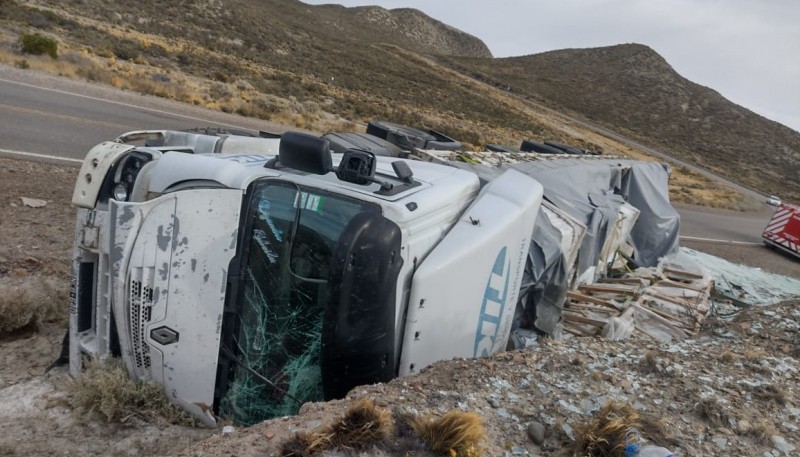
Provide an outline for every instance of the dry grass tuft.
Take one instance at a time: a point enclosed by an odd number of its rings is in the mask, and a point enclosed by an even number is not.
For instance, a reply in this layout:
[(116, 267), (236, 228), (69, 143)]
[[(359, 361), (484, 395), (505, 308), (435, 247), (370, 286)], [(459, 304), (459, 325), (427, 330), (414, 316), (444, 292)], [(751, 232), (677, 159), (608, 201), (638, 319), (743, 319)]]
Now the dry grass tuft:
[(71, 395), (70, 402), (72, 406), (81, 410), (87, 415), (98, 413), (108, 421), (124, 423), (133, 417), (149, 421), (163, 420), (173, 424), (196, 425), (196, 421), (169, 402), (160, 387), (154, 384), (142, 383), (131, 380), (120, 360), (113, 359), (106, 362), (89, 362), (83, 374), (68, 384), (68, 390)]
[(385, 410), (380, 408), (370, 399), (362, 399), (349, 408), (346, 414), (336, 422), (328, 426), (310, 433), (298, 433), (291, 439), (283, 444), (280, 456), (285, 457), (302, 457), (318, 455), (325, 451), (336, 449), (348, 449), (363, 450), (386, 441), (389, 437), (393, 426), (390, 414)]
[(35, 276), (4, 278), (0, 284), (0, 336), (26, 329), (36, 330), (43, 323), (65, 318), (67, 314), (68, 296), (68, 287), (65, 281), (50, 277)]
[(667, 436), (664, 423), (654, 417), (639, 412), (630, 405), (621, 403), (617, 403), (612, 400), (601, 408), (590, 422), (575, 427), (576, 439), (573, 449), (573, 455), (600, 457), (620, 456), (625, 454), (625, 448), (628, 443), (628, 436), (633, 429), (637, 429), (641, 436), (651, 442), (661, 445), (670, 445), (675, 444), (673, 440)]
[(479, 444), (486, 436), (480, 416), (474, 413), (453, 410), (446, 413), (441, 418), (433, 419), (428, 418), (415, 420), (412, 425), (417, 434), (424, 440), (431, 450), (437, 453), (454, 457), (473, 457), (481, 455)]
[(770, 384), (766, 384), (751, 388), (753, 396), (758, 399), (767, 402), (773, 402), (778, 405), (782, 406), (786, 404), (786, 393), (777, 386)]
[(640, 363), (641, 365), (641, 370), (644, 374), (648, 374), (657, 373), (660, 371), (657, 357), (655, 352), (648, 350), (644, 355)]
[(729, 364), (735, 361), (737, 357), (734, 353), (729, 350), (725, 350), (720, 356), (720, 361), (726, 364)]
[(695, 410), (701, 418), (705, 420), (710, 424), (716, 426), (725, 426), (729, 423), (730, 415), (724, 406), (719, 403), (716, 399), (710, 397), (700, 400), (696, 405)]
[(747, 362), (752, 363), (760, 363), (761, 359), (766, 355), (763, 350), (759, 349), (749, 350), (744, 351), (744, 357)]
[(755, 423), (751, 427), (748, 434), (753, 437), (762, 444), (768, 445), (771, 444), (771, 437), (779, 434), (779, 431), (773, 423), (765, 419)]

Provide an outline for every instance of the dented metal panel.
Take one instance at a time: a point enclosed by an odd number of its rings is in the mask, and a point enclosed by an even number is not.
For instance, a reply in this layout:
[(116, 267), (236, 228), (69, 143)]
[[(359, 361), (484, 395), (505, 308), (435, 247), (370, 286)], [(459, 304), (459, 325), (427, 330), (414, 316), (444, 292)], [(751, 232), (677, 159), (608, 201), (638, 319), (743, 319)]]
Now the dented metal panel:
[(412, 283), (399, 371), (400, 375), (412, 374), (436, 361), (456, 357), (473, 357), (491, 355), (505, 348), (510, 329), (533, 226), (541, 204), (542, 188), (539, 183), (515, 171), (509, 171), (488, 185), (416, 271)]
[(93, 208), (97, 202), (98, 196), (104, 180), (107, 174), (115, 162), (124, 154), (135, 148), (134, 146), (107, 141), (99, 144), (91, 149), (87, 154), (82, 164), (74, 190), (72, 200), (74, 206), (85, 208)]
[(238, 190), (221, 189), (187, 191), (163, 196), (143, 204), (113, 202), (111, 206), (113, 240), (111, 259), (115, 314), (118, 318), (121, 350), (129, 372), (138, 380), (153, 380), (162, 385), (168, 397), (208, 424), (215, 423), (211, 410), (214, 398), (214, 385), (219, 347), (222, 313), (224, 305), (228, 265), (235, 253), (242, 193)]

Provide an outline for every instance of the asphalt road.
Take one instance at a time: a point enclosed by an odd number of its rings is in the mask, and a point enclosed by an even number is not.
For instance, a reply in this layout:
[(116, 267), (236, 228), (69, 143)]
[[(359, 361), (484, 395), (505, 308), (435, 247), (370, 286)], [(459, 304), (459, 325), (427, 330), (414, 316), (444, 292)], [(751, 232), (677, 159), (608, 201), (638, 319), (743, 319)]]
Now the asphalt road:
[[(91, 147), (102, 141), (110, 140), (127, 131), (143, 129), (179, 129), (195, 127), (231, 127), (240, 129), (281, 131), (285, 129), (262, 121), (216, 112), (180, 103), (93, 86), (83, 83), (24, 72), (6, 67), (0, 69), (0, 155), (15, 157), (41, 155), (65, 158), (77, 163)], [(678, 207), (682, 220), (682, 236), (751, 243), (760, 243), (760, 235), (772, 212), (765, 206), (763, 211), (746, 213), (730, 212), (694, 207)]]
[(681, 205), (674, 205), (681, 216), (681, 235), (687, 237), (761, 244), (761, 234), (775, 209), (764, 204), (763, 209), (756, 212), (742, 212), (719, 210)]
[(33, 73), (0, 66), (0, 155), (19, 156), (16, 152), (39, 154), (80, 160), (91, 147), (103, 141), (112, 140), (126, 131), (148, 129), (182, 129), (196, 127), (226, 127), (256, 131), (260, 130), (281, 131), (280, 127), (263, 121), (227, 114), (172, 101), (117, 90)]

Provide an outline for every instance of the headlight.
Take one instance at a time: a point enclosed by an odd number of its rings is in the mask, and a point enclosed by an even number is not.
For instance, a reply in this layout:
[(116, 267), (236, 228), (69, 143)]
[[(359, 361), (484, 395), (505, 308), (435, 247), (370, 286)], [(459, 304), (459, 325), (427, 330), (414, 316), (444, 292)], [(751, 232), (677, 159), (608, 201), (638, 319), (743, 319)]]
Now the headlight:
[(127, 201), (128, 195), (128, 186), (124, 183), (117, 183), (113, 189), (113, 198), (118, 201)]
[(131, 199), (137, 177), (143, 166), (153, 159), (153, 153), (138, 150), (134, 150), (124, 156), (116, 163), (112, 172), (108, 173), (104, 182), (101, 194), (102, 201), (113, 199), (121, 202), (125, 202)]

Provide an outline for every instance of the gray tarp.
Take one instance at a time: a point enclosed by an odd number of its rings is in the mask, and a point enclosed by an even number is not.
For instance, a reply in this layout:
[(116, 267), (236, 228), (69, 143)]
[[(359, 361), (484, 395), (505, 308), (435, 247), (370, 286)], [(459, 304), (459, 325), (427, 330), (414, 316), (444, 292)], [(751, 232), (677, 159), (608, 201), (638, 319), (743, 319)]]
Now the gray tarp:
[[(508, 168), (513, 168), (537, 180), (543, 185), (545, 198), (562, 210), (586, 225), (587, 231), (582, 243), (577, 262), (578, 276), (597, 264), (600, 252), (621, 205), (626, 201), (639, 210), (640, 214), (628, 241), (634, 248), (633, 259), (637, 265), (647, 267), (656, 266), (660, 258), (677, 250), (680, 218), (668, 200), (668, 167), (662, 164), (629, 160), (565, 158), (508, 164), (497, 167), (451, 162), (456, 167), (476, 172), (484, 183), (490, 181)], [(535, 227), (518, 304), (516, 327), (530, 328), (534, 326), (542, 332), (553, 334), (561, 317), (561, 311), (569, 285), (568, 270), (560, 245), (561, 234), (546, 217), (538, 217)]]

